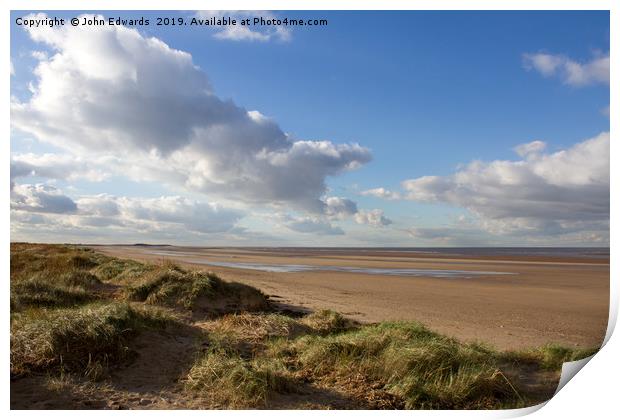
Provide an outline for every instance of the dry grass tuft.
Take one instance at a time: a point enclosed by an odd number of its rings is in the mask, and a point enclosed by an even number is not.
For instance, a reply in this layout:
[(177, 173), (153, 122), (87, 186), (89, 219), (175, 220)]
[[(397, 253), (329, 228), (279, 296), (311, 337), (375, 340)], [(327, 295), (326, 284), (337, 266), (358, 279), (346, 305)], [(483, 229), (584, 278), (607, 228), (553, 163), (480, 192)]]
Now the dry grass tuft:
[(270, 397), (277, 393), (291, 392), (295, 389), (289, 377), (285, 366), (277, 360), (270, 360), (259, 358), (251, 360), (247, 360), (234, 353), (231, 353), (221, 349), (216, 349), (202, 358), (191, 368), (186, 381), (186, 387), (192, 390), (205, 392), (211, 400), (223, 407), (234, 408), (263, 407), (267, 405)]
[(306, 326), (319, 335), (325, 335), (342, 332), (357, 326), (358, 324), (351, 320), (345, 318), (341, 314), (331, 310), (321, 310), (304, 317), (301, 319), (301, 323)]
[(234, 337), (247, 342), (256, 343), (262, 342), (270, 338), (279, 337), (293, 338), (311, 331), (311, 329), (303, 324), (292, 318), (284, 315), (270, 313), (268, 314), (257, 314), (244, 313), (240, 314), (229, 314), (210, 322), (208, 327), (212, 332), (217, 333), (223, 336)]
[(108, 257), (104, 257), (100, 264), (93, 270), (93, 273), (103, 280), (112, 282), (116, 284), (127, 285), (138, 281), (145, 275), (155, 269), (155, 266), (141, 263), (136, 261)]

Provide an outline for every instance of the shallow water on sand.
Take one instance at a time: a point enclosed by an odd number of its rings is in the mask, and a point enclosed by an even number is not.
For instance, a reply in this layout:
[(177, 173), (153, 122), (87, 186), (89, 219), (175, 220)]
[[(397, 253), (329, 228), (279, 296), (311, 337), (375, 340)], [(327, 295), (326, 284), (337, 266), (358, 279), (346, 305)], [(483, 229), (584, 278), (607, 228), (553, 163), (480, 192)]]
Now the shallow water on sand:
[[(447, 278), (468, 278), (491, 275), (512, 275), (518, 273), (489, 271), (450, 270), (432, 269), (396, 268), (374, 268), (343, 266), (321, 265), (279, 264), (245, 263), (237, 262), (232, 262), (214, 261), (202, 258), (192, 258), (191, 262), (221, 267), (245, 269), (272, 272), (289, 273), (311, 271), (328, 271), (345, 272), (361, 274), (400, 276), (424, 277)], [(180, 257), (189, 255), (183, 253), (160, 251), (149, 251), (150, 254)]]
[(315, 271), (332, 271), (380, 275), (426, 277), (449, 278), (468, 278), (487, 275), (508, 275), (517, 273), (486, 271), (448, 270), (428, 269), (396, 268), (369, 268), (342, 266), (327, 266), (305, 265), (281, 264), (277, 265), (271, 264), (245, 263), (234, 263), (203, 260), (202, 263), (217, 266), (233, 268), (239, 268), (273, 272), (292, 272)]

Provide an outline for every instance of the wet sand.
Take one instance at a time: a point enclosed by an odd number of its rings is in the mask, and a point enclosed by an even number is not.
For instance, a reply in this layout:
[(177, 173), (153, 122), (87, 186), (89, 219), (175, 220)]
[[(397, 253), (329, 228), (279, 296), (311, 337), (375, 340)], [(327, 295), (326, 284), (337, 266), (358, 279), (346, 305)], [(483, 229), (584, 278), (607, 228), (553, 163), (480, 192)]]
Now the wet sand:
[[(604, 337), (608, 318), (609, 290), (609, 258), (555, 256), (426, 254), (422, 253), (372, 250), (343, 250), (244, 248), (204, 248), (161, 246), (94, 246), (97, 250), (117, 257), (151, 261), (173, 260), (182, 264), (212, 270), (227, 280), (245, 283), (259, 288), (280, 305), (298, 311), (333, 309), (362, 322), (376, 322), (390, 320), (416, 320), (439, 332), (465, 341), (480, 340), (490, 343), (500, 349), (515, 349), (553, 343), (585, 347), (598, 346)], [(310, 268), (299, 271), (279, 272), (248, 269), (248, 264), (257, 267), (305, 266)], [(378, 270), (405, 269), (417, 275), (376, 274)], [(342, 268), (371, 269), (373, 273), (333, 271)], [(437, 270), (450, 273), (448, 277), (439, 277), (433, 274)], [(487, 274), (467, 274), (472, 272), (483, 272)]]

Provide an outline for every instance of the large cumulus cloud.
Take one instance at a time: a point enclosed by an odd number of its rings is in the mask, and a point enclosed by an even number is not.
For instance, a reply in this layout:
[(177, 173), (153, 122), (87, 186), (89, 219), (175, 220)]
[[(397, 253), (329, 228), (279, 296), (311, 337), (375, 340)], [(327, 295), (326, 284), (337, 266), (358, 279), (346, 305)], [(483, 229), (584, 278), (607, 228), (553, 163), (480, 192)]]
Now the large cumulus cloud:
[(24, 101), (14, 100), (11, 105), (12, 126), (84, 159), (108, 157), (107, 162), (114, 162), (114, 170), (137, 180), (154, 180), (197, 191), (248, 202), (283, 204), (314, 212), (325, 211), (326, 178), (358, 167), (372, 159), (369, 150), (356, 144), (336, 144), (328, 140), (314, 141), (293, 139), (281, 130), (277, 123), (256, 111), (250, 111), (216, 96), (204, 72), (195, 65), (190, 54), (173, 49), (158, 39), (145, 37), (136, 30), (119, 26), (90, 28), (65, 26), (55, 28), (41, 27), (28, 29), (30, 37), (50, 50), (49, 54), (41, 56), (34, 72), (36, 78), (32, 85), (32, 97)]

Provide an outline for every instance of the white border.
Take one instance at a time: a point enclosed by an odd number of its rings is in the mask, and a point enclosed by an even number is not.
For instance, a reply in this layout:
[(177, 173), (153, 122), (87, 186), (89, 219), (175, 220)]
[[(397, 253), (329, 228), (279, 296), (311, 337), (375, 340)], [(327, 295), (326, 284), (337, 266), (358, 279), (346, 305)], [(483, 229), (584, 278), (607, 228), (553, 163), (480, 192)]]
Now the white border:
[[(9, 197), (9, 107), (10, 80), (9, 76), (10, 56), (9, 29), (9, 10), (232, 10), (442, 10), (610, 10), (611, 52), (611, 69), (618, 68), (618, 45), (616, 37), (620, 27), (619, 2), (610, 0), (422, 0), (404, 2), (400, 0), (362, 1), (330, 0), (232, 0), (228, 1), (220, 0), (92, 0), (87, 2), (76, 0), (3, 0), (2, 5), (1, 47), (4, 53), (0, 55), (0, 68), (5, 69), (3, 87), (4, 97), (0, 104), (2, 119), (2, 131), (1, 154), (4, 158), (0, 182), (4, 187), (4, 198)], [(381, 412), (382, 417), (451, 418), (503, 418), (520, 416), (530, 413), (531, 419), (584, 418), (606, 418), (617, 410), (615, 386), (620, 364), (615, 354), (619, 354), (620, 344), (617, 337), (612, 335), (618, 312), (618, 283), (620, 272), (616, 263), (619, 250), (614, 245), (618, 240), (617, 215), (618, 203), (618, 191), (615, 180), (619, 179), (617, 137), (615, 133), (620, 113), (611, 111), (610, 121), (611, 137), (611, 254), (610, 317), (605, 346), (583, 369), (574, 380), (570, 381), (559, 393), (546, 404), (523, 410), (456, 412), (451, 411)], [(363, 411), (359, 412), (336, 411), (332, 412), (300, 411), (217, 412), (183, 411), (180, 415), (202, 419), (206, 414), (211, 418), (242, 418), (249, 415), (261, 418), (313, 418), (326, 415), (339, 418), (354, 416), (369, 419), (376, 416), (376, 412)], [(9, 297), (7, 292), (9, 275), (9, 241), (5, 240), (1, 245), (0, 258), (4, 281), (2, 325), (9, 326)], [(9, 338), (7, 328), (2, 336), (3, 371), (5, 375), (1, 387), (3, 408), (9, 410)], [(94, 411), (89, 416), (100, 418), (109, 414), (117, 416), (162, 417), (177, 415), (176, 411), (117, 413)], [(8, 240), (10, 233), (9, 207), (6, 202), (0, 209), (2, 220), (1, 231)], [(50, 412), (32, 414), (61, 419), (82, 417), (83, 412), (48, 411)], [(611, 92), (618, 92), (618, 78), (611, 72)], [(32, 413), (12, 411), (10, 416), (25, 417)], [(610, 110), (617, 110), (616, 97), (611, 95)]]

